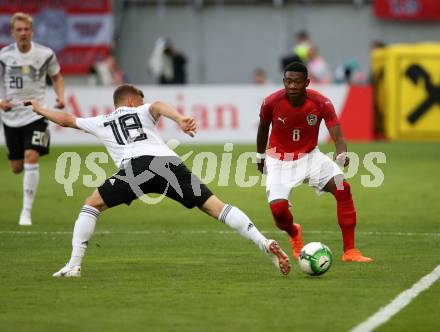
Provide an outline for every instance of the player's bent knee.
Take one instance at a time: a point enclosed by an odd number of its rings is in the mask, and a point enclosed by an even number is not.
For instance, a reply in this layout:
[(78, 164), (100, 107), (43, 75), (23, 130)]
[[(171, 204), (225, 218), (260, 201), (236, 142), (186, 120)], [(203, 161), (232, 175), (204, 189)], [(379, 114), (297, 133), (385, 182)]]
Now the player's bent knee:
[(19, 174), (23, 171), (23, 167), (12, 167), (12, 172), (15, 174)]
[(11, 171), (15, 174), (20, 174), (23, 170), (24, 169), (23, 165), (23, 161), (21, 160), (19, 161), (11, 161), (10, 165), (11, 169)]
[(288, 201), (286, 200), (278, 200), (270, 203), (270, 208), (273, 216), (276, 222), (277, 221), (284, 220), (284, 216), (285, 216), (289, 208)]
[(37, 163), (39, 159), (39, 155), (38, 151), (32, 150), (25, 150), (24, 157), (25, 164), (26, 163), (34, 164)]
[(106, 205), (98, 191), (96, 189), (96, 191), (92, 193), (92, 195), (87, 198), (86, 199), (84, 203), (97, 209), (102, 212), (103, 210), (107, 209), (107, 205)]
[(342, 183), (343, 189), (344, 190), (336, 190), (332, 191), (332, 193), (338, 201), (340, 198), (341, 200), (346, 199), (350, 199), (351, 197), (351, 187), (349, 183), (345, 181)]

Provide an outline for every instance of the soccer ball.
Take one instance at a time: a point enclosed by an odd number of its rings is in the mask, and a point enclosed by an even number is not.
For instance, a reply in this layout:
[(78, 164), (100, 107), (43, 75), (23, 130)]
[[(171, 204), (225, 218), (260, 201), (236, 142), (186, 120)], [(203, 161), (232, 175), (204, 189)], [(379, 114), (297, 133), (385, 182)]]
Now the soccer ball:
[(311, 242), (304, 246), (301, 251), (298, 262), (301, 270), (308, 274), (312, 276), (318, 276), (323, 274), (328, 271), (332, 264), (333, 259), (331, 250), (325, 245), (319, 242)]

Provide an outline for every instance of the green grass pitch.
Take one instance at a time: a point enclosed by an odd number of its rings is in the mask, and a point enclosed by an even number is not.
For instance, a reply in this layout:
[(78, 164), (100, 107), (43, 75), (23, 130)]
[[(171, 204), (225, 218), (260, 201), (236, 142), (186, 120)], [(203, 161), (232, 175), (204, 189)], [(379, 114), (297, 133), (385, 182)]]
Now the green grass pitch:
[[(370, 151), (380, 151), (386, 154), (387, 164), (378, 164), (385, 176), (383, 184), (377, 188), (363, 188), (360, 176), (370, 174), (361, 163), (358, 174), (350, 179), (358, 213), (357, 244), (365, 254), (376, 259), (372, 264), (349, 264), (341, 262), (341, 238), (336, 219), (335, 201), (331, 195), (316, 196), (313, 190), (304, 185), (294, 191), (291, 200), (296, 221), (303, 225), (305, 242), (320, 241), (332, 248), (335, 261), (329, 272), (321, 277), (308, 277), (295, 264), (289, 277), (282, 277), (258, 249), (225, 226), (195, 209), (187, 210), (168, 199), (157, 205), (147, 205), (137, 200), (130, 207), (122, 206), (104, 212), (99, 220), (83, 265), (82, 277), (78, 279), (55, 279), (50, 276), (68, 261), (73, 224), (85, 198), (93, 190), (82, 185), (82, 175), (92, 174), (84, 165), (85, 156), (92, 151), (104, 151), (99, 147), (53, 147), (50, 156), (41, 159), (40, 185), (33, 212), (33, 226), (28, 228), (18, 227), (18, 218), (21, 207), (22, 176), (10, 173), (4, 147), (0, 151), (0, 331), (346, 331), (365, 320), (440, 264), (440, 143), (395, 143), (350, 144), (350, 150), (358, 153), (361, 160)], [(229, 186), (217, 186), (217, 179), (208, 185), (221, 199), (242, 208), (268, 237), (277, 239), (291, 256), (287, 237), (275, 229), (266, 200), (264, 187), (240, 188), (234, 184), (234, 166)], [(439, 331), (440, 283), (438, 281), (385, 324), (379, 327), (378, 331)], [(56, 159), (63, 151), (77, 151), (82, 157), (81, 174), (74, 186), (74, 195), (68, 198), (54, 177)], [(180, 155), (190, 151), (211, 151), (221, 157), (223, 146), (183, 146), (178, 148)], [(234, 160), (242, 151), (254, 151), (254, 146), (234, 146)], [(247, 175), (257, 175), (254, 165), (249, 165)], [(105, 168), (108, 176), (115, 170), (110, 162)], [(332, 151), (332, 145), (323, 145), (322, 151)]]

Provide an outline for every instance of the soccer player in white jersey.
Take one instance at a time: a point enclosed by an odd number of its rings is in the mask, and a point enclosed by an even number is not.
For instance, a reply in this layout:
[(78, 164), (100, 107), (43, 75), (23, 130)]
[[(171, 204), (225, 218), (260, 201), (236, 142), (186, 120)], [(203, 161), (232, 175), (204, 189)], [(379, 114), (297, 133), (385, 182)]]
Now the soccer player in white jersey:
[(55, 107), (64, 109), (64, 84), (59, 65), (54, 52), (48, 48), (32, 41), (32, 17), (23, 13), (15, 13), (11, 19), (11, 33), (16, 42), (1, 49), (0, 54), (0, 75), (3, 86), (4, 93), (0, 100), (0, 113), (4, 126), (5, 139), (12, 172), (19, 175), (24, 169), (23, 186), (23, 205), (18, 225), (28, 226), (32, 225), (31, 211), (39, 181), (39, 157), (49, 153), (49, 140), (48, 123), (43, 117), (33, 112), (31, 108), (23, 106), (23, 101), (27, 99), (44, 100), (45, 95), (46, 75), (51, 77), (57, 98)]
[(35, 112), (62, 126), (81, 129), (96, 136), (104, 144), (119, 170), (105, 182), (86, 199), (75, 223), (72, 242), (73, 247), (70, 262), (52, 276), (59, 277), (73, 277), (80, 276), (81, 264), (89, 241), (93, 234), (98, 216), (104, 210), (123, 203), (129, 204), (138, 197), (148, 193), (159, 193), (179, 202), (187, 208), (197, 207), (209, 215), (228, 225), (244, 237), (254, 242), (261, 250), (269, 255), (277, 268), (286, 276), (290, 270), (289, 259), (275, 240), (266, 239), (246, 215), (239, 208), (223, 203), (194, 175), (186, 167), (176, 153), (164, 143), (155, 126), (160, 116), (164, 116), (175, 121), (185, 133), (193, 136), (196, 131), (196, 125), (193, 118), (185, 117), (166, 103), (158, 102), (144, 104), (142, 91), (132, 85), (127, 84), (117, 87), (113, 95), (115, 111), (108, 115), (101, 115), (89, 118), (77, 118), (71, 114), (46, 109), (38, 101), (29, 101), (25, 104), (31, 104)]

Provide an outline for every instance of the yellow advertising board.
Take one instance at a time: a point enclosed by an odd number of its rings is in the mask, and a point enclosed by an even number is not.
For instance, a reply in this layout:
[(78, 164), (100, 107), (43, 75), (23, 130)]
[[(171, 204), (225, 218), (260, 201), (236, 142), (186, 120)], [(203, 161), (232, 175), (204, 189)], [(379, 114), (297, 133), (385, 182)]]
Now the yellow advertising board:
[(395, 45), (372, 52), (372, 64), (373, 82), (375, 86), (375, 106), (379, 124), (383, 124), (383, 128), (387, 137), (391, 139), (418, 140), (440, 140), (440, 43), (429, 43), (431, 44)]

